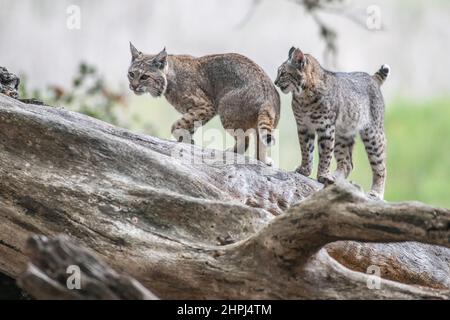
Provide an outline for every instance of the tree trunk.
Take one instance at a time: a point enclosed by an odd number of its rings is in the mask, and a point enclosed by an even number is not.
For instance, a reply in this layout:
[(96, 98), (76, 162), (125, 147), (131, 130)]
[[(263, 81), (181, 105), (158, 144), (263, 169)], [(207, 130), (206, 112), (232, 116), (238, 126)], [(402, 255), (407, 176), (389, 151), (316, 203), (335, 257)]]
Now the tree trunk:
[(20, 286), (33, 296), (42, 299), (84, 299), (118, 300), (122, 299), (143, 300), (157, 300), (155, 296), (134, 279), (128, 276), (120, 275), (102, 262), (97, 259), (87, 250), (74, 243), (65, 236), (61, 235), (52, 240), (42, 236), (33, 236), (28, 240), (26, 249), (31, 261), (28, 265), (26, 272), (22, 274), (18, 280)]
[[(313, 180), (298, 174), (270, 168), (254, 160), (237, 155), (237, 160), (246, 164), (225, 164), (223, 159), (231, 154), (135, 134), (80, 114), (57, 108), (25, 104), (0, 94), (0, 272), (17, 279), (27, 268), (26, 240), (34, 234), (49, 236), (64, 234), (93, 251), (97, 257), (119, 272), (131, 276), (161, 299), (211, 299), (272, 298), (276, 299), (353, 298), (450, 298), (450, 214), (449, 210), (430, 207), (416, 202), (392, 204), (368, 199), (353, 185), (343, 182), (324, 188)], [(368, 273), (380, 271), (380, 279)]]

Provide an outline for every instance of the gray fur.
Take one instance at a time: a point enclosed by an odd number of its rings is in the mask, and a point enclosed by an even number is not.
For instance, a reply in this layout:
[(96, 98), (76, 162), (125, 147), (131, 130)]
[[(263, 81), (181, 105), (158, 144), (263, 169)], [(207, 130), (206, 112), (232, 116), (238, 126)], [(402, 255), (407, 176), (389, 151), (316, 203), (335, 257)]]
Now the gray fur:
[(7, 68), (1, 67), (0, 68), (0, 93), (3, 94), (7, 95), (13, 98), (18, 98), (18, 90), (20, 82), (20, 80), (17, 76), (12, 73), (8, 72)]
[[(275, 84), (285, 93), (292, 92), (293, 96), (292, 106), (298, 129), (298, 134), (302, 152), (302, 162), (297, 172), (307, 176), (311, 175), (315, 135), (318, 135), (319, 158), (318, 181), (325, 183), (329, 183), (340, 177), (347, 178), (353, 168), (352, 155), (353, 147), (356, 135), (360, 134), (366, 148), (373, 171), (373, 183), (370, 195), (383, 199), (386, 174), (386, 141), (384, 131), (384, 100), (379, 86), (385, 81), (389, 73), (390, 68), (384, 64), (374, 76), (361, 72), (346, 73), (342, 72), (333, 72), (323, 69), (315, 58), (308, 54), (303, 54), (299, 49), (291, 48), (288, 60), (280, 66)], [(334, 176), (330, 175), (330, 164), (333, 153), (337, 161), (337, 169)]]
[[(258, 158), (266, 163), (266, 145), (273, 142), (272, 131), (278, 124), (280, 113), (280, 102), (278, 92), (270, 79), (262, 69), (248, 58), (235, 53), (211, 55), (198, 58), (186, 55), (167, 55), (165, 50), (156, 55), (145, 55), (130, 44), (132, 60), (129, 70), (130, 88), (137, 94), (149, 93), (154, 97), (165, 96), (169, 103), (184, 116), (172, 125), (172, 135), (177, 136), (181, 130), (187, 130), (191, 134), (195, 132), (194, 122), (206, 123), (216, 115), (219, 115), (224, 128), (234, 130), (241, 129), (245, 131), (252, 129), (257, 129)], [(248, 146), (248, 137), (240, 141), (236, 138), (235, 152), (244, 152)], [(263, 138), (265, 143), (258, 143)], [(184, 141), (183, 137), (179, 137), (180, 141)]]

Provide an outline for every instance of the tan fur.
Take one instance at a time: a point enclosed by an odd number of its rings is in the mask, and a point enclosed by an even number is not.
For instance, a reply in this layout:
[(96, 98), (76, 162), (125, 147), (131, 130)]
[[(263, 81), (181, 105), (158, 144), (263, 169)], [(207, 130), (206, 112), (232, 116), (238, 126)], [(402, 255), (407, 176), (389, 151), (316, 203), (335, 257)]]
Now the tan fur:
[[(196, 130), (195, 123), (205, 124), (218, 114), (224, 128), (230, 130), (248, 130), (253, 128), (264, 143), (258, 145), (257, 159), (266, 162), (266, 145), (273, 143), (272, 131), (276, 128), (280, 115), (280, 103), (279, 96), (271, 80), (261, 68), (249, 59), (241, 55), (232, 53), (206, 56), (198, 58), (186, 55), (168, 55), (163, 51), (156, 55), (144, 55), (131, 47), (133, 59), (129, 70), (130, 86), (136, 93), (149, 92), (155, 96), (164, 95), (170, 104), (182, 114), (181, 118), (172, 125), (172, 133), (181, 141), (185, 141), (187, 131), (191, 136)], [(236, 137), (236, 144), (233, 150), (240, 153), (248, 148), (248, 137), (239, 142)], [(146, 80), (138, 84), (133, 82), (142, 75), (146, 75)]]

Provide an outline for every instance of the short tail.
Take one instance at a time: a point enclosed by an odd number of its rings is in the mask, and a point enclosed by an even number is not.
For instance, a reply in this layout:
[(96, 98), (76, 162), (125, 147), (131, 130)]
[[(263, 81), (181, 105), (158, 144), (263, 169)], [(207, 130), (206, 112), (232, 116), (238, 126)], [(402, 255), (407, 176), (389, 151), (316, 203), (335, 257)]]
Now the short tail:
[(274, 125), (275, 121), (275, 117), (273, 116), (273, 112), (270, 112), (269, 108), (265, 108), (267, 109), (262, 110), (259, 115), (258, 118), (258, 132), (259, 136), (265, 145), (270, 146), (274, 145), (275, 143), (275, 139), (273, 135)]
[(390, 73), (390, 68), (387, 64), (383, 64), (379, 70), (373, 75), (373, 77), (378, 83), (381, 86), (385, 81), (388, 77)]

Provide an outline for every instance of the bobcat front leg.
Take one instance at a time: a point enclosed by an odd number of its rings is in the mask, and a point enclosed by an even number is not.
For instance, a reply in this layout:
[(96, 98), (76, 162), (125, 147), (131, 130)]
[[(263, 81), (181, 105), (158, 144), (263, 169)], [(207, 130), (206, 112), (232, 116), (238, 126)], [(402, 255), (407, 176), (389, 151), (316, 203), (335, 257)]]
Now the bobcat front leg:
[(303, 129), (298, 128), (298, 136), (301, 149), (302, 161), (300, 166), (295, 171), (307, 177), (311, 175), (313, 167), (313, 156), (314, 148), (315, 134), (313, 130)]
[(318, 136), (319, 156), (319, 165), (318, 170), (317, 179), (320, 183), (327, 184), (333, 183), (334, 179), (332, 177), (330, 173), (330, 167), (334, 148), (335, 136), (335, 130), (334, 126), (328, 125), (324, 128), (317, 129)]
[(197, 128), (205, 124), (215, 116), (216, 112), (214, 106), (208, 101), (197, 97), (194, 101), (194, 106), (190, 107), (187, 112), (183, 114), (182, 118), (176, 121), (172, 126), (172, 135), (180, 142), (186, 141), (185, 142), (189, 141), (193, 144), (192, 136)]

